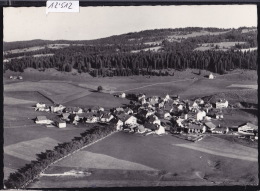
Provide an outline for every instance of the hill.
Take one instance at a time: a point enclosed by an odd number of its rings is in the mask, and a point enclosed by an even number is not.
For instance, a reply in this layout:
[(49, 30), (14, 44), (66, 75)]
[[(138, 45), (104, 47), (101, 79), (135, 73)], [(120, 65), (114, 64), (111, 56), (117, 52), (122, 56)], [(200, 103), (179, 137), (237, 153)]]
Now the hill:
[(257, 56), (257, 31), (252, 28), (224, 29), (214, 28), (186, 27), (188, 28), (166, 29), (158, 29), (135, 32), (98, 39), (92, 40), (69, 41), (63, 40), (52, 41), (44, 40), (39, 40), (12, 42), (4, 42), (4, 71), (9, 70), (22, 72), (29, 67), (36, 69), (55, 68), (60, 71), (64, 72), (69, 72), (75, 69), (80, 73), (88, 73), (92, 76), (111, 76), (147, 75), (164, 76), (170, 75), (166, 69), (184, 70), (188, 68), (203, 69), (222, 74), (237, 68), (256, 70)]

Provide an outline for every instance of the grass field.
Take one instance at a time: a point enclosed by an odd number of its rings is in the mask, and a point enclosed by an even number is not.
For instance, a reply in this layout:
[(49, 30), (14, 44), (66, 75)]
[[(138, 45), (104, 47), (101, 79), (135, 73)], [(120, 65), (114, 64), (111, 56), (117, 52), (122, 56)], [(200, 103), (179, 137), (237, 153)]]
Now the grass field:
[[(93, 145), (74, 155), (59, 162), (50, 168), (46, 173), (50, 174), (67, 172), (69, 170), (82, 170), (91, 172), (91, 175), (86, 177), (71, 177), (67, 178), (61, 177), (42, 177), (36, 182), (30, 185), (30, 188), (45, 187), (57, 187), (57, 182), (61, 182), (66, 181), (66, 187), (81, 187), (90, 186), (90, 182), (98, 186), (109, 186), (113, 185), (120, 186), (128, 186), (125, 181), (128, 180), (131, 182), (133, 176), (136, 175), (134, 180), (138, 182), (138, 185), (145, 186), (168, 185), (174, 186), (179, 185), (201, 185), (247, 185), (252, 184), (256, 185), (258, 182), (257, 173), (257, 162), (230, 158), (218, 155), (214, 155), (196, 150), (178, 146), (179, 144), (184, 145), (198, 145), (216, 150), (221, 149), (227, 153), (231, 151), (238, 156), (249, 154), (257, 159), (257, 150), (253, 149), (251, 152), (241, 145), (229, 144), (224, 140), (210, 137), (203, 142), (196, 144), (168, 135), (164, 136), (143, 136), (124, 133), (120, 132), (109, 137)], [(121, 166), (121, 164), (128, 164), (128, 162), (145, 166), (158, 171), (154, 172), (149, 170), (140, 171), (130, 171), (126, 169), (126, 165)], [(115, 176), (115, 169), (118, 174), (124, 173), (124, 176)], [(111, 157), (118, 165), (111, 165)], [(105, 174), (100, 175), (100, 171)], [(96, 160), (101, 162), (94, 163)], [(93, 168), (90, 166), (93, 162)], [(142, 175), (142, 178), (137, 175)], [(146, 175), (149, 174), (150, 178)], [(213, 145), (216, 145), (215, 149)], [(55, 179), (56, 185), (54, 184)]]
[[(199, 45), (201, 46), (193, 50), (203, 51), (215, 49), (214, 50), (226, 50), (230, 49), (230, 48), (235, 46), (237, 44), (245, 44), (245, 42), (221, 42), (217, 43), (204, 43)], [(220, 48), (216, 49), (214, 48), (217, 46)]]
[[(172, 95), (180, 94), (181, 99), (198, 97), (215, 94), (222, 95), (218, 93), (224, 92), (229, 100), (239, 101), (239, 95), (252, 103), (258, 103), (257, 90), (253, 89), (241, 89), (241, 85), (249, 87), (257, 84), (257, 72), (236, 70), (229, 75), (216, 75), (216, 79), (210, 80), (204, 77), (210, 72), (202, 71), (202, 75), (197, 75), (195, 70), (190, 69), (183, 72), (175, 71), (175, 75), (162, 77), (152, 76), (150, 78), (141, 76), (93, 78), (86, 74), (61, 73), (54, 69), (49, 69), (43, 72), (32, 69), (28, 69), (22, 74), (24, 81), (14, 81), (9, 79), (9, 75), (21, 75), (7, 71), (4, 75), (4, 146), (9, 154), (5, 153), (4, 164), (7, 174), (20, 167), (27, 161), (21, 158), (32, 159), (39, 149), (30, 149), (32, 143), (39, 141), (38, 147), (45, 144), (54, 147), (56, 143), (68, 141), (90, 127), (85, 125), (75, 127), (71, 125), (64, 129), (52, 128), (47, 128), (43, 125), (36, 125), (33, 120), (37, 115), (43, 115), (51, 119), (57, 116), (44, 112), (35, 112), (32, 106), (39, 102), (51, 104), (51, 99), (69, 106), (91, 107), (97, 105), (108, 109), (129, 103), (128, 99), (116, 98), (111, 94), (95, 92), (100, 84), (107, 90), (111, 89), (115, 92), (126, 91), (126, 93), (146, 93), (148, 97), (154, 95), (165, 96), (166, 92)], [(214, 184), (235, 184), (254, 184), (256, 180), (256, 163), (235, 159), (233, 163), (228, 158), (177, 146), (173, 144), (186, 144), (187, 142), (170, 136), (156, 137), (151, 136), (145, 137), (120, 133), (98, 143), (79, 153), (82, 157), (77, 165), (77, 160), (70, 160), (66, 165), (53, 167), (60, 172), (64, 170), (79, 168), (79, 164), (85, 165), (84, 169), (90, 168), (96, 158), (100, 162), (95, 164), (94, 175), (89, 177), (97, 185), (129, 185), (130, 183), (143, 186), (148, 185), (213, 185), (209, 180), (219, 181)], [(257, 117), (248, 111), (235, 110), (228, 114), (224, 114), (224, 119), (219, 123), (238, 125), (243, 122), (248, 121), (258, 125)], [(92, 186), (83, 179), (65, 179), (67, 187), (77, 184), (87, 186)], [(45, 180), (36, 184), (45, 187), (54, 185), (62, 179), (56, 178), (51, 180), (47, 177), (41, 177)], [(154, 169), (165, 172), (163, 176), (159, 174), (150, 179), (145, 172), (149, 169)], [(215, 169), (208, 165), (208, 160), (221, 165), (221, 170)], [(135, 174), (146, 178), (134, 183), (133, 178)], [(144, 171), (129, 171), (129, 168), (148, 168)], [(123, 179), (118, 179), (117, 173), (125, 174)], [(240, 87), (228, 87), (233, 84), (238, 84)], [(225, 168), (231, 169), (229, 173)], [(245, 165), (249, 169), (244, 169)], [(113, 167), (118, 169), (108, 169)], [(106, 175), (101, 176), (102, 172)], [(20, 153), (23, 149), (25, 152)]]

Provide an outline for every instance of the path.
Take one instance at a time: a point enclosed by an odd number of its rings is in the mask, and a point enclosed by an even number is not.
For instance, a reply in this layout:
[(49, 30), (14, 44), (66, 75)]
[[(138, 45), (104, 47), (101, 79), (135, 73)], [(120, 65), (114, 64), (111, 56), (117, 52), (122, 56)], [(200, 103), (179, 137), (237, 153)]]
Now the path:
[(125, 92), (133, 90), (140, 89), (152, 86), (160, 85), (161, 84), (165, 84), (179, 82), (191, 80), (196, 80), (194, 79), (185, 79), (181, 80), (177, 80), (168, 82), (155, 83), (139, 87), (125, 90), (115, 91), (113, 93), (121, 92)]

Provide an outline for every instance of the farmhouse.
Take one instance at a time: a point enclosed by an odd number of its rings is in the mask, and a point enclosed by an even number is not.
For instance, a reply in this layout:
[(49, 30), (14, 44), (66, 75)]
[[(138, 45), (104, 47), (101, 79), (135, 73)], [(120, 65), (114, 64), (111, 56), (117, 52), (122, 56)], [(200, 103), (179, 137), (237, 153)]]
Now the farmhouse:
[(65, 121), (57, 120), (56, 122), (55, 120), (55, 125), (59, 128), (66, 128), (66, 122)]
[(96, 116), (96, 113), (88, 112), (90, 113), (85, 113), (83, 119), (86, 123), (95, 123), (99, 121), (99, 117)]
[(147, 129), (149, 129), (154, 131), (157, 130), (159, 125), (158, 124), (146, 123), (145, 122), (144, 127)]
[(128, 107), (123, 111), (127, 114), (133, 114), (133, 110)]
[(124, 124), (124, 125), (128, 126), (132, 126), (137, 124), (137, 118), (131, 115), (123, 114), (117, 116), (119, 120), (120, 119)]
[(159, 135), (164, 134), (165, 134), (165, 128), (163, 126), (159, 125), (159, 127), (156, 131), (155, 129), (155, 133)]
[(83, 109), (82, 109), (78, 107), (67, 107), (65, 110), (65, 112), (75, 114), (79, 114), (83, 113)]
[(196, 120), (199, 121), (204, 120), (202, 119), (206, 116), (206, 112), (204, 111), (198, 111), (196, 114)]
[(161, 123), (161, 122), (156, 115), (151, 115), (150, 117), (149, 115), (148, 121), (149, 123), (156, 124), (160, 125)]
[(71, 114), (67, 113), (62, 113), (61, 116), (63, 120), (69, 120), (69, 115)]
[(66, 107), (60, 104), (59, 105), (51, 106), (50, 110), (52, 111), (50, 112), (55, 112), (53, 113), (63, 111), (65, 108)]
[(165, 102), (167, 102), (171, 99), (169, 95), (167, 93), (165, 97), (163, 100)]
[(242, 124), (238, 126), (238, 132), (244, 134), (248, 134), (253, 135), (255, 131), (258, 131), (258, 127), (255, 125), (251, 123), (247, 122), (247, 123)]
[(53, 122), (45, 117), (47, 116), (37, 116), (35, 120), (35, 123), (38, 124), (50, 124)]
[(225, 134), (229, 132), (229, 131), (228, 127), (217, 127), (211, 131), (213, 132), (211, 133), (221, 134)]
[(42, 108), (46, 107), (46, 104), (42, 103), (37, 103), (36, 106), (38, 108)]
[(101, 122), (109, 122), (115, 117), (109, 113), (105, 113), (100, 119)]
[(42, 111), (49, 112), (50, 110), (50, 108), (48, 107), (43, 107), (37, 108), (36, 106), (35, 111)]
[(104, 111), (104, 108), (103, 108), (99, 106), (95, 106), (91, 108), (90, 107), (89, 112), (93, 112), (96, 113), (99, 111)]
[(212, 129), (213, 131), (216, 127), (216, 125), (211, 122), (206, 122), (205, 125), (208, 129), (208, 130), (212, 132)]
[(126, 98), (126, 94), (124, 93), (120, 93), (119, 96), (121, 98)]
[(139, 94), (137, 97), (139, 102), (141, 99), (145, 99), (146, 95), (145, 97), (145, 94)]
[(191, 124), (187, 127), (188, 133), (205, 133), (206, 131), (206, 127), (205, 126), (201, 126), (196, 124)]
[(220, 99), (220, 100), (216, 102), (216, 108), (227, 108), (228, 106), (228, 101), (224, 99)]
[(18, 76), (18, 79), (21, 80), (24, 78), (22, 76)]
[(210, 73), (208, 77), (210, 79), (214, 79), (214, 77), (212, 73)]
[(70, 122), (76, 125), (77, 125), (77, 124), (79, 120), (79, 116), (75, 114), (70, 114), (68, 118), (69, 118)]

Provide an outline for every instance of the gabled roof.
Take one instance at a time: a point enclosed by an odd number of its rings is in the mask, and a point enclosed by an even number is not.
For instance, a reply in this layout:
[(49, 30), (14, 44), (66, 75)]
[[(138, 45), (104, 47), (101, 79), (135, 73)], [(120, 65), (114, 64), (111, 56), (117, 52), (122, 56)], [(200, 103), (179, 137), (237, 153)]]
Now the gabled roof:
[(191, 124), (187, 127), (190, 129), (203, 129), (203, 127), (195, 124)]
[(145, 123), (144, 126), (145, 128), (153, 130), (157, 130), (158, 128), (156, 124), (149, 123)]
[(125, 114), (121, 114), (117, 116), (117, 118), (124, 122), (127, 120), (131, 117), (131, 115)]
[(245, 125), (250, 127), (254, 129), (258, 129), (258, 126), (257, 126), (253, 124), (248, 122), (243, 124), (242, 124), (237, 127), (240, 127), (245, 126)]
[(211, 122), (206, 122), (205, 125), (211, 129), (217, 128), (216, 127), (216, 125)]
[(43, 120), (47, 120), (46, 116), (37, 116), (36, 120), (40, 121)]

